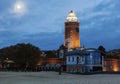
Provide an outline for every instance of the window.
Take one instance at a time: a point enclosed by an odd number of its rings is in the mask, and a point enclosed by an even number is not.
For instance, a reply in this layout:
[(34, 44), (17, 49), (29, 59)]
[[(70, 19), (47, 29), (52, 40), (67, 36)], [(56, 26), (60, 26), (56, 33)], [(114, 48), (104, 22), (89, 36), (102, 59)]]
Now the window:
[(81, 57), (81, 62), (84, 62), (84, 56)]
[(63, 50), (62, 49), (59, 53), (59, 57), (62, 58), (63, 58), (64, 54)]
[(70, 62), (70, 57), (68, 57), (68, 62)]
[(74, 62), (74, 57), (72, 57), (72, 62)]
[(76, 28), (76, 32), (79, 32), (79, 28)]
[(77, 65), (79, 62), (79, 57), (77, 57)]

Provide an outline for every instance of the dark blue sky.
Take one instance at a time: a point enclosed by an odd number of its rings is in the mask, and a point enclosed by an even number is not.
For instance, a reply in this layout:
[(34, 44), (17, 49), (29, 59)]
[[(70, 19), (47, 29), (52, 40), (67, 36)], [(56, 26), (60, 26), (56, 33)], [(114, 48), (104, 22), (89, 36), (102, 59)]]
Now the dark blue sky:
[(30, 43), (37, 46), (42, 49), (58, 49), (59, 45), (63, 44), (64, 36), (64, 22), (66, 21), (66, 17), (68, 13), (70, 10), (74, 10), (79, 19), (80, 23), (80, 31), (81, 45), (83, 45), (84, 44), (86, 48), (96, 48), (100, 45), (102, 45), (108, 50), (119, 48), (120, 48), (120, 9), (119, 11), (120, 5), (119, 6), (120, 0), (0, 0), (0, 48), (1, 48), (19, 43)]

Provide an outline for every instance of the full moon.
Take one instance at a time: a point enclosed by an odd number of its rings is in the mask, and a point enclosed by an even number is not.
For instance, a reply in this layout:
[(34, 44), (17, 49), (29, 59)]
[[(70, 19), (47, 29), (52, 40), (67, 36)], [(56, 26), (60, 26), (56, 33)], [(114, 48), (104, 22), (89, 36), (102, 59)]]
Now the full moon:
[(14, 4), (13, 8), (13, 12), (17, 15), (24, 15), (26, 12), (26, 4), (22, 1), (18, 1)]

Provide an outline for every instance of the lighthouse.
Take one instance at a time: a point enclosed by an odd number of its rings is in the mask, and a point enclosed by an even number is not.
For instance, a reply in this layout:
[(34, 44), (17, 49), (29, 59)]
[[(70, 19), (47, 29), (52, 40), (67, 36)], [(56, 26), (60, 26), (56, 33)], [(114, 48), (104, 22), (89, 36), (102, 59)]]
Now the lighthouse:
[(64, 37), (64, 46), (69, 49), (76, 49), (80, 48), (80, 38), (79, 31), (80, 21), (79, 23), (78, 18), (75, 13), (75, 12), (71, 10), (68, 14), (66, 20), (65, 25), (65, 29), (63, 30), (65, 30), (64, 34), (65, 32)]

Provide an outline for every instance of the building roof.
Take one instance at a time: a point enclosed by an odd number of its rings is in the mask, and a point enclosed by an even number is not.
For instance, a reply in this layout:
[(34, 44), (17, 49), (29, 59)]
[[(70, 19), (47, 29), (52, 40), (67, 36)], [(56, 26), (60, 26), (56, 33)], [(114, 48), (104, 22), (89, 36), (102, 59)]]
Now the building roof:
[(91, 51), (92, 52), (100, 52), (100, 51), (94, 48), (86, 48), (88, 49), (80, 50), (76, 50), (70, 51), (66, 53), (66, 56), (73, 55), (81, 55), (79, 56), (84, 55), (89, 55)]

